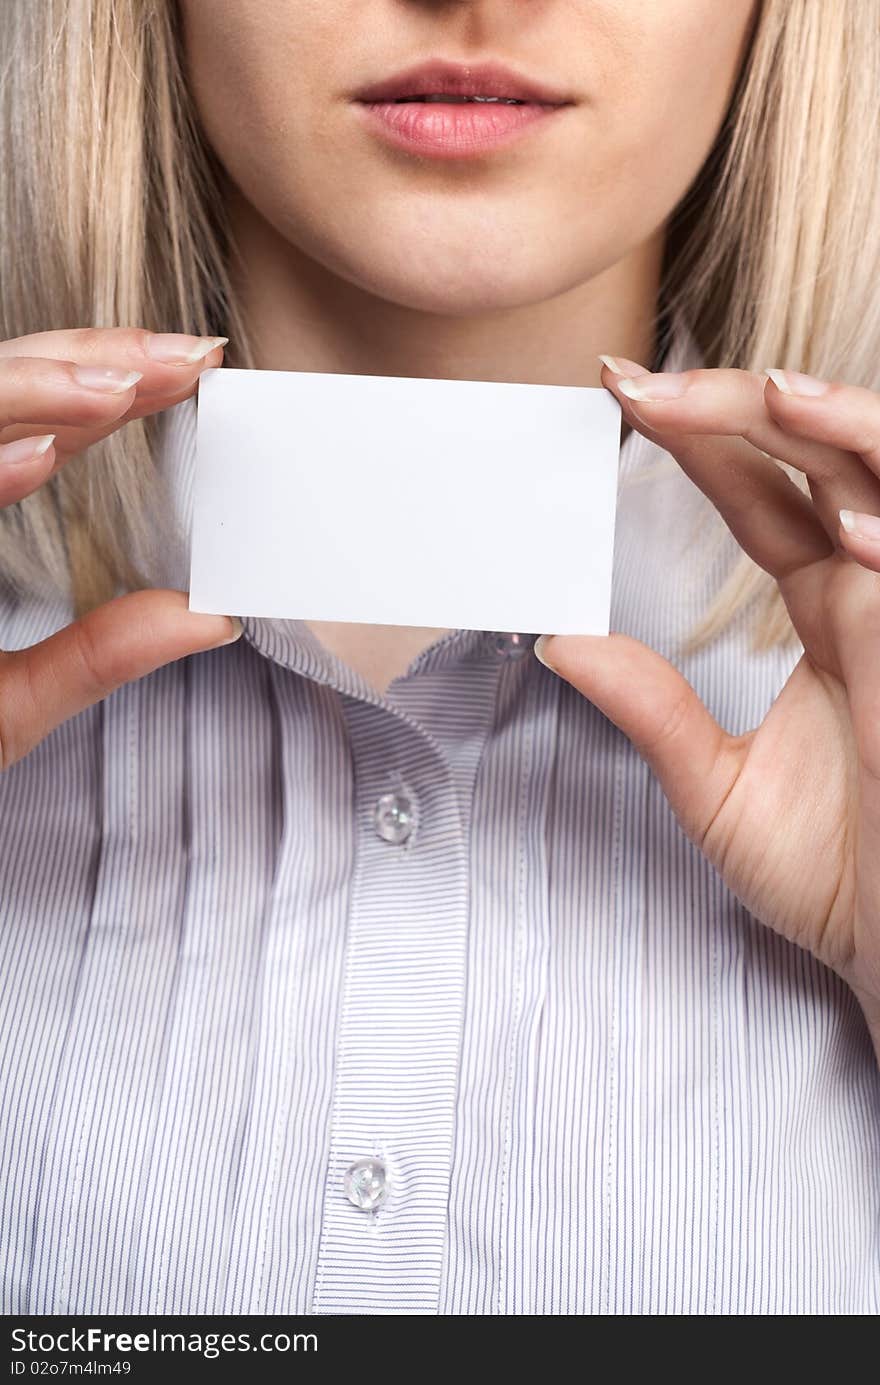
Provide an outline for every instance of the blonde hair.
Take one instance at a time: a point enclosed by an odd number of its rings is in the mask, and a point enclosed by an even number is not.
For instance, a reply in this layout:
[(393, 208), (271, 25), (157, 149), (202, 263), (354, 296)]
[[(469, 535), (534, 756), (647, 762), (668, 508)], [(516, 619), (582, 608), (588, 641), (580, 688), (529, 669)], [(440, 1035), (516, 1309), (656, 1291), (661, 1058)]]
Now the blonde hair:
[[(4, 0), (0, 11), (0, 167), (13, 171), (0, 180), (0, 340), (58, 327), (135, 325), (157, 330), (229, 335), (226, 364), (253, 367), (246, 327), (230, 286), (231, 239), (225, 222), (222, 172), (200, 131), (185, 80), (177, 6), (165, 0)], [(663, 310), (686, 320), (707, 366), (785, 366), (876, 388), (880, 385), (880, 125), (875, 118), (880, 68), (879, 0), (763, 0), (726, 118), (704, 166), (670, 219), (660, 294)], [(120, 590), (147, 585), (129, 555), (145, 551), (163, 493), (156, 465), (157, 419), (133, 422), (67, 465), (43, 489), (0, 514), (3, 577), (19, 590), (50, 585), (71, 590), (80, 613)], [(792, 637), (790, 623), (773, 580), (743, 554), (694, 633), (698, 641), (711, 640), (745, 607), (754, 610), (754, 644), (763, 648)]]

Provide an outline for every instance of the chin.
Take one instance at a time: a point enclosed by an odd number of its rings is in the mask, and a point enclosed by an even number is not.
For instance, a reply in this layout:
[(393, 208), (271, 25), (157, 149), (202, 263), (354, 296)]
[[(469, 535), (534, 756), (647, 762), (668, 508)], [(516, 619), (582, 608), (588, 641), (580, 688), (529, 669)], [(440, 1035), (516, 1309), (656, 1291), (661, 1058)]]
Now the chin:
[(516, 309), (548, 300), (580, 281), (582, 273), (572, 272), (569, 282), (561, 278), (559, 265), (514, 264), (508, 252), (484, 252), (476, 263), (451, 247), (446, 251), (436, 245), (428, 258), (414, 246), (408, 254), (398, 249), (392, 260), (380, 254), (364, 255), (362, 245), (356, 258), (336, 259), (327, 267), (365, 291), (388, 302), (416, 311), (452, 317), (474, 316)]
[(401, 278), (392, 281), (377, 282), (362, 285), (369, 291), (387, 302), (422, 313), (458, 318), (474, 317), (523, 307), (542, 301), (547, 296), (532, 286), (487, 284), (478, 281), (457, 283), (453, 288), (432, 282), (415, 281), (411, 278)]

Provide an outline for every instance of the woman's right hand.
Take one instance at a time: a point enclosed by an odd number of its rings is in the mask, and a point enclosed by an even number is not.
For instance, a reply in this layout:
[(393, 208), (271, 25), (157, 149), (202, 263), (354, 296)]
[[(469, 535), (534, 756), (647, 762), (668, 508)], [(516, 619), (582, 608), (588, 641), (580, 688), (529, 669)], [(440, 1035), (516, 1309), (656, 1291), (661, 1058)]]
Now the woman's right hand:
[[(224, 338), (203, 338), (123, 328), (85, 329), (37, 333), (0, 343), (0, 509), (13, 504), (34, 492), (71, 458), (131, 420), (164, 410), (194, 394), (202, 369), (221, 364)], [(190, 613), (186, 593), (170, 590), (144, 590), (117, 597), (28, 649), (0, 653), (0, 771), (26, 755), (56, 726), (121, 686), (181, 657), (231, 642), (241, 634), (240, 624), (232, 617)]]

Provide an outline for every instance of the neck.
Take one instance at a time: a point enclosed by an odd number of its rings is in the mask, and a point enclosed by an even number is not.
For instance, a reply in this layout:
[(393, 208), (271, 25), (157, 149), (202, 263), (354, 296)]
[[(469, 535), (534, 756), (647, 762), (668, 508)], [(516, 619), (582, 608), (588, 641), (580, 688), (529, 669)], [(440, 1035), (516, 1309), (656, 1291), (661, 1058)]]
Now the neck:
[(590, 279), (543, 301), (466, 316), (447, 316), (391, 303), (333, 273), (284, 239), (245, 199), (233, 192), (229, 203), (237, 255), (233, 271), (234, 287), (248, 324), (257, 368), (551, 384), (598, 385), (598, 353), (619, 354), (651, 366), (655, 345), (655, 319), (663, 243), (660, 233)]
[[(392, 303), (336, 275), (284, 239), (245, 199), (233, 192), (229, 209), (234, 243), (233, 287), (247, 323), (255, 368), (265, 369), (590, 386), (599, 385), (598, 352), (624, 356), (651, 367), (655, 350), (655, 317), (663, 246), (660, 234), (590, 279), (545, 300), (466, 316), (445, 316)], [(356, 625), (308, 621), (311, 629), (333, 653), (351, 663), (380, 691), (443, 631), (434, 628)]]

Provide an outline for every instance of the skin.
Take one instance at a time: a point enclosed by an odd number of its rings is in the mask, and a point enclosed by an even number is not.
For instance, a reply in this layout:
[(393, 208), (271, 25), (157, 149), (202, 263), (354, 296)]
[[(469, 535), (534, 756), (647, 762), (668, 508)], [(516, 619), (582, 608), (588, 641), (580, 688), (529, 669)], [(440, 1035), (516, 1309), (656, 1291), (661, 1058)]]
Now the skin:
[[(714, 141), (746, 49), (756, 6), (743, 0), (665, 0), (633, 5), (626, 0), (445, 3), (435, 0), (183, 0), (186, 69), (203, 126), (226, 172), (228, 205), (239, 253), (237, 283), (261, 367), (607, 386), (619, 398), (626, 422), (665, 447), (713, 501), (743, 547), (776, 578), (806, 652), (760, 728), (735, 739), (719, 728), (680, 674), (659, 655), (627, 637), (544, 637), (537, 654), (620, 726), (655, 771), (683, 828), (757, 917), (840, 972), (859, 997), (880, 1056), (880, 600), (880, 543), (841, 527), (838, 508), (880, 515), (880, 396), (836, 382), (823, 394), (798, 397), (763, 377), (739, 371), (689, 371), (680, 395), (650, 400), (644, 363), (654, 356), (653, 323), (666, 225)], [(0, 466), (0, 503), (15, 503), (93, 438), (194, 393), (200, 368), (221, 363), (217, 346), (198, 364), (158, 365), (147, 355), (148, 335), (133, 328), (101, 332), (56, 332), (0, 344), (0, 443), (52, 429), (56, 441), (37, 459)], [(30, 650), (0, 656), (0, 764), (11, 764), (56, 725), (125, 680), (237, 635), (228, 619), (189, 614), (183, 593), (152, 592), (120, 598)], [(357, 89), (430, 54), (465, 60), (494, 57), (567, 90), (573, 102), (556, 122), (465, 166), (443, 165), (385, 148), (357, 123), (350, 99)], [(314, 625), (323, 641), (383, 689), (440, 630)], [(83, 389), (73, 378), (74, 361), (143, 372), (114, 395)], [(764, 453), (803, 468), (812, 494), (804, 497)], [(598, 367), (599, 351), (615, 357), (615, 368)]]

